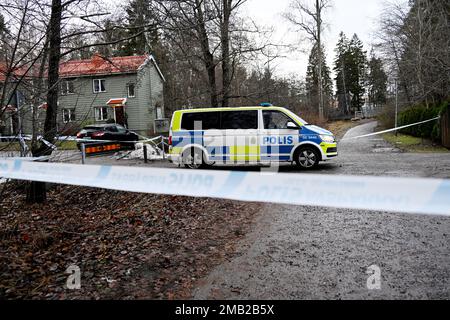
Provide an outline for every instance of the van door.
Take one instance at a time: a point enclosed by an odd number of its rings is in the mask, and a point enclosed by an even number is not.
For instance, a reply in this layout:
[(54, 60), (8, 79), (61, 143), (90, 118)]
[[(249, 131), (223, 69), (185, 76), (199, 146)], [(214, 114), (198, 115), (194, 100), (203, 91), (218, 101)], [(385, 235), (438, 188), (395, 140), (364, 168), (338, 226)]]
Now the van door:
[(258, 139), (258, 110), (241, 110), (237, 111), (221, 111), (221, 128), (224, 135), (223, 138), (223, 144), (226, 150), (226, 162), (232, 164), (257, 164), (260, 160), (260, 147)]
[(263, 125), (264, 127), (261, 131), (260, 141), (261, 143), (261, 158), (262, 162), (285, 161), (289, 161), (294, 146), (298, 143), (299, 131), (297, 130), (287, 128), (287, 122), (295, 122), (283, 112), (276, 110), (262, 110)]

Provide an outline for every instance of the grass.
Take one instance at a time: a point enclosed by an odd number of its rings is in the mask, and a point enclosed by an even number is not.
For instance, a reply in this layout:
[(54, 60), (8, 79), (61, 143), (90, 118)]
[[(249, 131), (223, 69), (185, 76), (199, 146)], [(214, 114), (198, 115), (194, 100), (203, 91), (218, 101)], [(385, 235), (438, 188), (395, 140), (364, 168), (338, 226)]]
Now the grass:
[[(0, 151), (20, 151), (21, 149), (19, 142), (0, 142)], [(60, 150), (77, 150), (76, 141), (59, 141), (57, 142), (56, 143), (56, 147)], [(27, 142), (28, 147), (32, 147), (31, 146), (30, 142)]]
[(56, 145), (59, 151), (60, 150), (75, 150), (77, 149), (77, 145), (76, 141), (59, 141), (61, 142), (57, 142)]
[(444, 147), (441, 146), (434, 143), (430, 140), (411, 136), (409, 135), (401, 134), (399, 133), (396, 137), (395, 133), (386, 133), (382, 135), (385, 140), (396, 147), (406, 152), (410, 152), (429, 153), (441, 152), (445, 153), (450, 151)]
[(0, 142), (0, 151), (20, 151), (20, 144), (17, 142)]

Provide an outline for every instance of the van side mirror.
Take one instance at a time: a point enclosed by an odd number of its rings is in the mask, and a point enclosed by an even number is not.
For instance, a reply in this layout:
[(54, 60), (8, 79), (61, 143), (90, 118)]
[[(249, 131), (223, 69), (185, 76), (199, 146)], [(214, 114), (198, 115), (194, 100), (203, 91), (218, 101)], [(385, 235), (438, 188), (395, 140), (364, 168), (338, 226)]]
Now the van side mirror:
[(296, 124), (292, 122), (288, 122), (287, 124), (287, 128), (290, 129), (297, 130), (301, 128)]

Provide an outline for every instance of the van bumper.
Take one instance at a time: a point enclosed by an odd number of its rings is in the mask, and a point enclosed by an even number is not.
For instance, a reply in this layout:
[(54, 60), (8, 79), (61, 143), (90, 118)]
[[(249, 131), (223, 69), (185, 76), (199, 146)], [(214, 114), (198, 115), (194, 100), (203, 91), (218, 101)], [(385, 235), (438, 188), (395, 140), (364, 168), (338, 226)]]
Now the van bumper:
[(337, 143), (321, 143), (322, 155), (322, 160), (324, 161), (333, 159), (337, 157), (338, 155)]

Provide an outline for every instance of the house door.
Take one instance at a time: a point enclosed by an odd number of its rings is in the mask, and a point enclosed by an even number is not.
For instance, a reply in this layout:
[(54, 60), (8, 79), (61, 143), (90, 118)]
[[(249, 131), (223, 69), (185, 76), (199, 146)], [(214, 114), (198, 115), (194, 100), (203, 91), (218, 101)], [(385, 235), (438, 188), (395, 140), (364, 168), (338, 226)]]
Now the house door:
[(122, 126), (127, 127), (127, 122), (125, 114), (124, 107), (122, 107), (124, 106), (114, 107), (116, 125), (117, 124), (122, 125)]
[(18, 134), (20, 130), (19, 125), (19, 117), (18, 112), (13, 112), (11, 115), (11, 126), (10, 131), (11, 129), (11, 135), (16, 135)]

